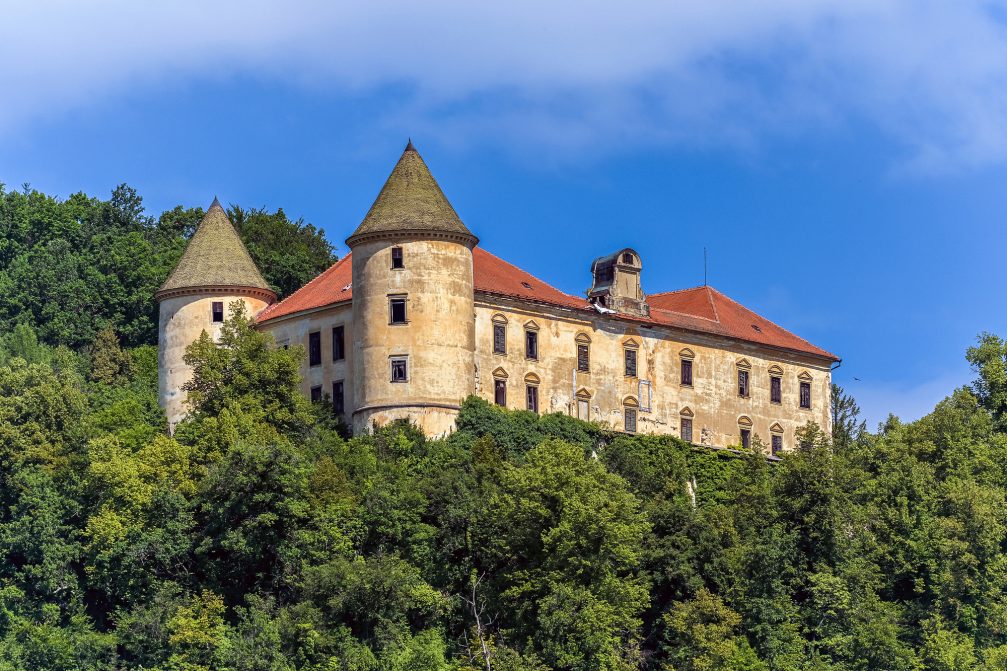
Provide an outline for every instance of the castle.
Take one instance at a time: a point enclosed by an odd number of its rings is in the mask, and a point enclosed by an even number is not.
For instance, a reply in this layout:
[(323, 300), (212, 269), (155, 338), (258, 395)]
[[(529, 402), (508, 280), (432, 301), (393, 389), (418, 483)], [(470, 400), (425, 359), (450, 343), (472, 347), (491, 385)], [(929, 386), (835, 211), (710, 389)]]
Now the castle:
[(361, 224), (346, 241), (351, 253), (279, 303), (216, 199), (189, 242), (181, 260), (156, 295), (159, 305), (159, 397), (172, 427), (187, 413), (182, 386), (192, 375), (183, 360), (185, 348), (204, 331), (217, 335), (230, 301), (243, 300), (259, 329), (271, 334), (279, 346), (303, 344), (308, 354), (301, 371), (303, 392), (317, 402), (326, 398), (356, 432), (399, 418), (410, 418), (430, 436), (451, 432), (463, 398), (474, 394), (508, 408), (563, 413), (629, 432), (673, 434), (698, 444), (716, 446), (748, 445), (758, 436), (773, 453), (795, 447), (798, 429), (811, 422), (830, 430), (831, 369), (840, 359), (789, 332), (708, 286), (646, 295), (641, 288), (642, 259), (635, 249), (622, 249), (592, 262), (593, 284), (586, 297), (567, 294), (478, 247), (478, 239), (462, 222), (410, 141)]

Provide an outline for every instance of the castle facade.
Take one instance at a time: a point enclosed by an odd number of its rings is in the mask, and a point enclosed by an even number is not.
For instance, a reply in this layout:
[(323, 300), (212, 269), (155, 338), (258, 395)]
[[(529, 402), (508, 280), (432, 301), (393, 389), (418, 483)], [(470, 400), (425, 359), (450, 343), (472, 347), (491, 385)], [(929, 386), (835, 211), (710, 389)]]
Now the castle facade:
[(698, 444), (721, 447), (747, 445), (758, 437), (772, 453), (796, 447), (798, 430), (810, 422), (830, 431), (831, 369), (840, 359), (761, 317), (709, 286), (646, 295), (640, 287), (644, 261), (635, 249), (623, 249), (592, 262), (592, 287), (585, 297), (567, 294), (482, 249), (449, 202), (410, 142), (362, 223), (346, 241), (351, 253), (281, 302), (257, 270), (218, 202), (210, 207), (177, 267), (157, 294), (160, 305), (160, 399), (172, 427), (186, 414), (182, 384), (192, 376), (182, 359), (185, 347), (205, 331), (216, 334), (229, 301), (243, 300), (259, 328), (271, 334), (279, 346), (302, 344), (308, 353), (302, 369), (302, 391), (316, 401), (330, 403), (356, 432), (403, 417), (412, 420), (431, 436), (451, 432), (463, 398), (474, 394), (508, 408), (563, 413), (629, 432), (673, 434)]

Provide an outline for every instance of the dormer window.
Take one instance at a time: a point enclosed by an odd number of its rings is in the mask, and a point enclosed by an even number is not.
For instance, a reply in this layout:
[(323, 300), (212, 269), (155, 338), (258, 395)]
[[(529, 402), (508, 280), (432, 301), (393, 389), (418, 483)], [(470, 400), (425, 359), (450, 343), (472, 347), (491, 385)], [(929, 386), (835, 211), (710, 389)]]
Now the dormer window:
[(403, 249), (400, 247), (391, 247), (391, 269), (404, 269)]
[(224, 303), (221, 301), (214, 301), (211, 306), (212, 318), (212, 323), (220, 323), (224, 321)]
[(622, 253), (622, 263), (627, 264), (631, 264), (635, 263), (635, 258), (633, 254), (628, 252)]

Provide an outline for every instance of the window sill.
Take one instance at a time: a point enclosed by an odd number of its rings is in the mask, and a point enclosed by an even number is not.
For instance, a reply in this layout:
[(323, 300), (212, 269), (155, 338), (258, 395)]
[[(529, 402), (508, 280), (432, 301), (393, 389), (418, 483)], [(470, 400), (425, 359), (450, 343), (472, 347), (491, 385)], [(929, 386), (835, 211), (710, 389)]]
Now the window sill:
[(526, 355), (525, 359), (526, 361), (535, 362), (537, 363), (540, 360), (536, 357), (527, 357)]
[(406, 321), (404, 322), (389, 322), (388, 325), (391, 326), (405, 326), (409, 325), (410, 321)]
[(390, 383), (395, 384), (405, 384), (409, 382), (408, 380), (390, 380)]
[(506, 357), (508, 353), (504, 352), (495, 351), (494, 350), (493, 355), (497, 356)]

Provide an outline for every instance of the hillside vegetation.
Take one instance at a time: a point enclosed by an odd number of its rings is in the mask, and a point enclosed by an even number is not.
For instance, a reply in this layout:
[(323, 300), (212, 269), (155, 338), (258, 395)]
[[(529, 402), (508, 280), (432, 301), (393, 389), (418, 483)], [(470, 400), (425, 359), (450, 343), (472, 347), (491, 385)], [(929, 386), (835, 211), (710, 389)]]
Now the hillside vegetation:
[[(3, 194), (0, 225), (20, 221), (19, 250), (0, 257), (0, 279), (15, 292), (0, 298), (0, 670), (536, 671), (1005, 670), (1007, 662), (1007, 344), (988, 334), (967, 355), (978, 373), (974, 387), (956, 390), (927, 417), (907, 425), (892, 417), (874, 433), (864, 431), (851, 398), (836, 396), (834, 436), (807, 427), (809, 447), (770, 464), (760, 455), (698, 449), (670, 437), (627, 436), (561, 415), (505, 411), (476, 398), (466, 400), (454, 435), (429, 441), (407, 424), (396, 424), (350, 440), (322, 403), (313, 407), (295, 388), (303, 350), (274, 348), (235, 304), (218, 345), (205, 338), (191, 346), (193, 415), (169, 438), (156, 399), (156, 351), (149, 343), (151, 313), (138, 307), (184, 239), (159, 247), (165, 217), (123, 235), (148, 252), (150, 268), (107, 267), (103, 291), (45, 313), (47, 292), (16, 274), (38, 257), (84, 270), (108, 245), (87, 234), (61, 252), (57, 233), (31, 234), (35, 219), (17, 213), (72, 207), (37, 194)], [(80, 196), (82, 212), (113, 212), (114, 206)], [(52, 215), (74, 230), (91, 219)], [(267, 235), (259, 254), (278, 254)], [(191, 227), (196, 214), (167, 218)]]

